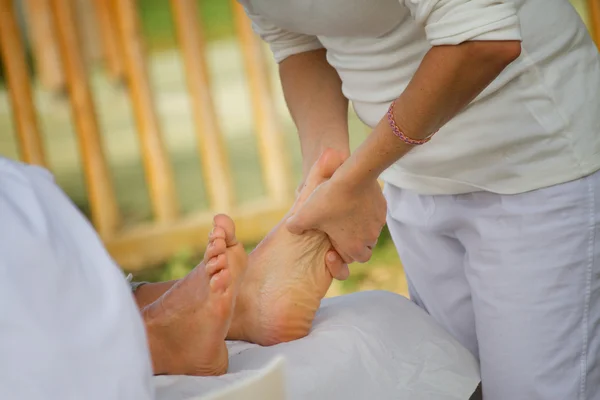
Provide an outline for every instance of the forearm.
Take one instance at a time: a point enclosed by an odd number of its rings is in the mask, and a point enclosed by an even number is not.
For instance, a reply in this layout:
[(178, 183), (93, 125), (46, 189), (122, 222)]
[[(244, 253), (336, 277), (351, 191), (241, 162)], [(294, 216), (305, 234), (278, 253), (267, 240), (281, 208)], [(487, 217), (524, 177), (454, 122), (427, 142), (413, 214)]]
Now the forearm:
[(287, 105), (297, 128), (300, 140), (303, 159), (304, 177), (325, 148), (333, 148), (345, 155), (349, 155), (348, 120), (348, 101), (342, 93), (340, 79), (334, 68), (330, 66), (326, 59), (326, 51), (322, 49), (293, 55), (284, 60), (280, 65), (280, 73), (283, 90)]
[[(407, 136), (414, 139), (423, 139), (435, 132), (456, 115), (492, 82), (508, 64), (518, 57), (520, 50), (520, 42), (466, 42), (460, 45), (433, 47), (426, 55), (410, 83), (396, 102), (394, 113), (396, 122), (401, 131)], [(386, 116), (384, 116), (367, 139), (340, 169), (341, 175), (350, 182), (358, 183), (375, 179), (387, 168), (407, 153), (413, 148), (393, 135)], [(432, 142), (425, 145), (436, 145)]]

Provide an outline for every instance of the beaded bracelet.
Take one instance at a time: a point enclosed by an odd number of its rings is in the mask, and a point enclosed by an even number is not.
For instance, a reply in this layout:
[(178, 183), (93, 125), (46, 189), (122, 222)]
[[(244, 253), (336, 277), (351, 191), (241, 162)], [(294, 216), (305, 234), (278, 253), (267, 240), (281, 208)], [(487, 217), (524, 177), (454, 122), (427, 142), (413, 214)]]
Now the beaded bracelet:
[(396, 124), (393, 112), (396, 101), (391, 103), (391, 104), (388, 110), (387, 115), (388, 121), (394, 135), (404, 142), (410, 145), (421, 145), (426, 143), (430, 141), (435, 132), (427, 137), (423, 139), (413, 139), (405, 135)]

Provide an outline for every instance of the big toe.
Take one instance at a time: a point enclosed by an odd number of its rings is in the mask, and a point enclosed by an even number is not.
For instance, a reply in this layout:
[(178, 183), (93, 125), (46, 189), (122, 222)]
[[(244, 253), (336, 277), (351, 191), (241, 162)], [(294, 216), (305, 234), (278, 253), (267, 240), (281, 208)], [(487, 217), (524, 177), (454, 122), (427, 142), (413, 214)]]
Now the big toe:
[(340, 152), (331, 148), (326, 148), (323, 152), (315, 165), (317, 172), (321, 177), (326, 179), (330, 178), (335, 172), (342, 164), (345, 160)]
[(316, 188), (319, 185), (332, 177), (335, 172), (341, 165), (344, 161), (342, 154), (334, 149), (328, 148), (323, 152), (319, 158), (311, 168), (307, 177), (303, 188), (302, 188), (298, 197), (298, 203), (303, 203), (306, 199)]
[(221, 227), (225, 232), (225, 240), (228, 248), (237, 245), (238, 243), (235, 233), (235, 225), (232, 219), (228, 216), (224, 214), (219, 214), (214, 217), (214, 223), (215, 227)]

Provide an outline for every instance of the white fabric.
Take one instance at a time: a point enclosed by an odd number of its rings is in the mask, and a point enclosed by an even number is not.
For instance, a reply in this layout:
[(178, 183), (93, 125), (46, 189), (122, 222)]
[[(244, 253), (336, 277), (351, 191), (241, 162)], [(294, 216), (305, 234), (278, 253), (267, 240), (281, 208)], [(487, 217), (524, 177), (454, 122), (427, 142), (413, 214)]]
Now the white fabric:
[(375, 126), (384, 115), (390, 103), (402, 93), (428, 50), (434, 45), (448, 45), (470, 40), (522, 40), (522, 56), (513, 63), (461, 113), (444, 126), (427, 145), (417, 148), (396, 163), (381, 176), (384, 180), (397, 186), (423, 194), (456, 194), (483, 190), (506, 194), (520, 193), (576, 179), (600, 169), (600, 61), (597, 50), (578, 15), (567, 0), (244, 0), (240, 0), (254, 23), (254, 28), (270, 45), (278, 62), (291, 55), (321, 47), (326, 48), (328, 61), (337, 71), (343, 83), (342, 91), (352, 102), (359, 117), (370, 126)]
[(281, 355), (274, 359), (262, 369), (245, 379), (239, 380), (219, 390), (209, 392), (207, 395), (201, 395), (194, 398), (200, 400), (284, 400), (288, 399), (285, 384), (285, 360)]
[(411, 298), (426, 310), (458, 340), (480, 358), (483, 393), (485, 400), (576, 400), (600, 400), (600, 172), (583, 179), (527, 193), (510, 196), (483, 192), (450, 196), (421, 196), (387, 184), (384, 192), (388, 201), (388, 225), (407, 274)]
[(127, 284), (122, 274), (109, 257), (91, 226), (54, 183), (49, 173), (41, 168), (15, 163), (0, 157), (0, 399), (29, 400), (148, 400), (153, 398), (152, 373), (143, 325)]
[(159, 376), (155, 378), (158, 400), (187, 400), (250, 377), (276, 357), (282, 355), (286, 361), (287, 399), (292, 400), (361, 400), (368, 399), (389, 400), (393, 399), (430, 400), (468, 400), (479, 382), (478, 366), (472, 355), (441, 328), (424, 312), (404, 297), (387, 292), (372, 291), (353, 294), (324, 300), (318, 312), (310, 335), (303, 339), (270, 347), (263, 347), (241, 342), (229, 342), (230, 358), (229, 374), (215, 378)]

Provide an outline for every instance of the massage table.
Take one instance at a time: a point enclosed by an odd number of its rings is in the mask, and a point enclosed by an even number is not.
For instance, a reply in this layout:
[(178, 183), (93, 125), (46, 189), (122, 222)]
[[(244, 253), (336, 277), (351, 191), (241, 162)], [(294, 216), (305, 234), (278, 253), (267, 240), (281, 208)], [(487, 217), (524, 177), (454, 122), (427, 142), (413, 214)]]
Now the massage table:
[(477, 362), (471, 354), (440, 327), (423, 311), (404, 297), (389, 292), (368, 291), (323, 300), (309, 335), (302, 339), (269, 347), (264, 347), (243, 342), (228, 342), (229, 356), (229, 372), (221, 377), (160, 376), (154, 378), (157, 400), (302, 400), (402, 399), (419, 400), (469, 400), (477, 388), (480, 381)]

